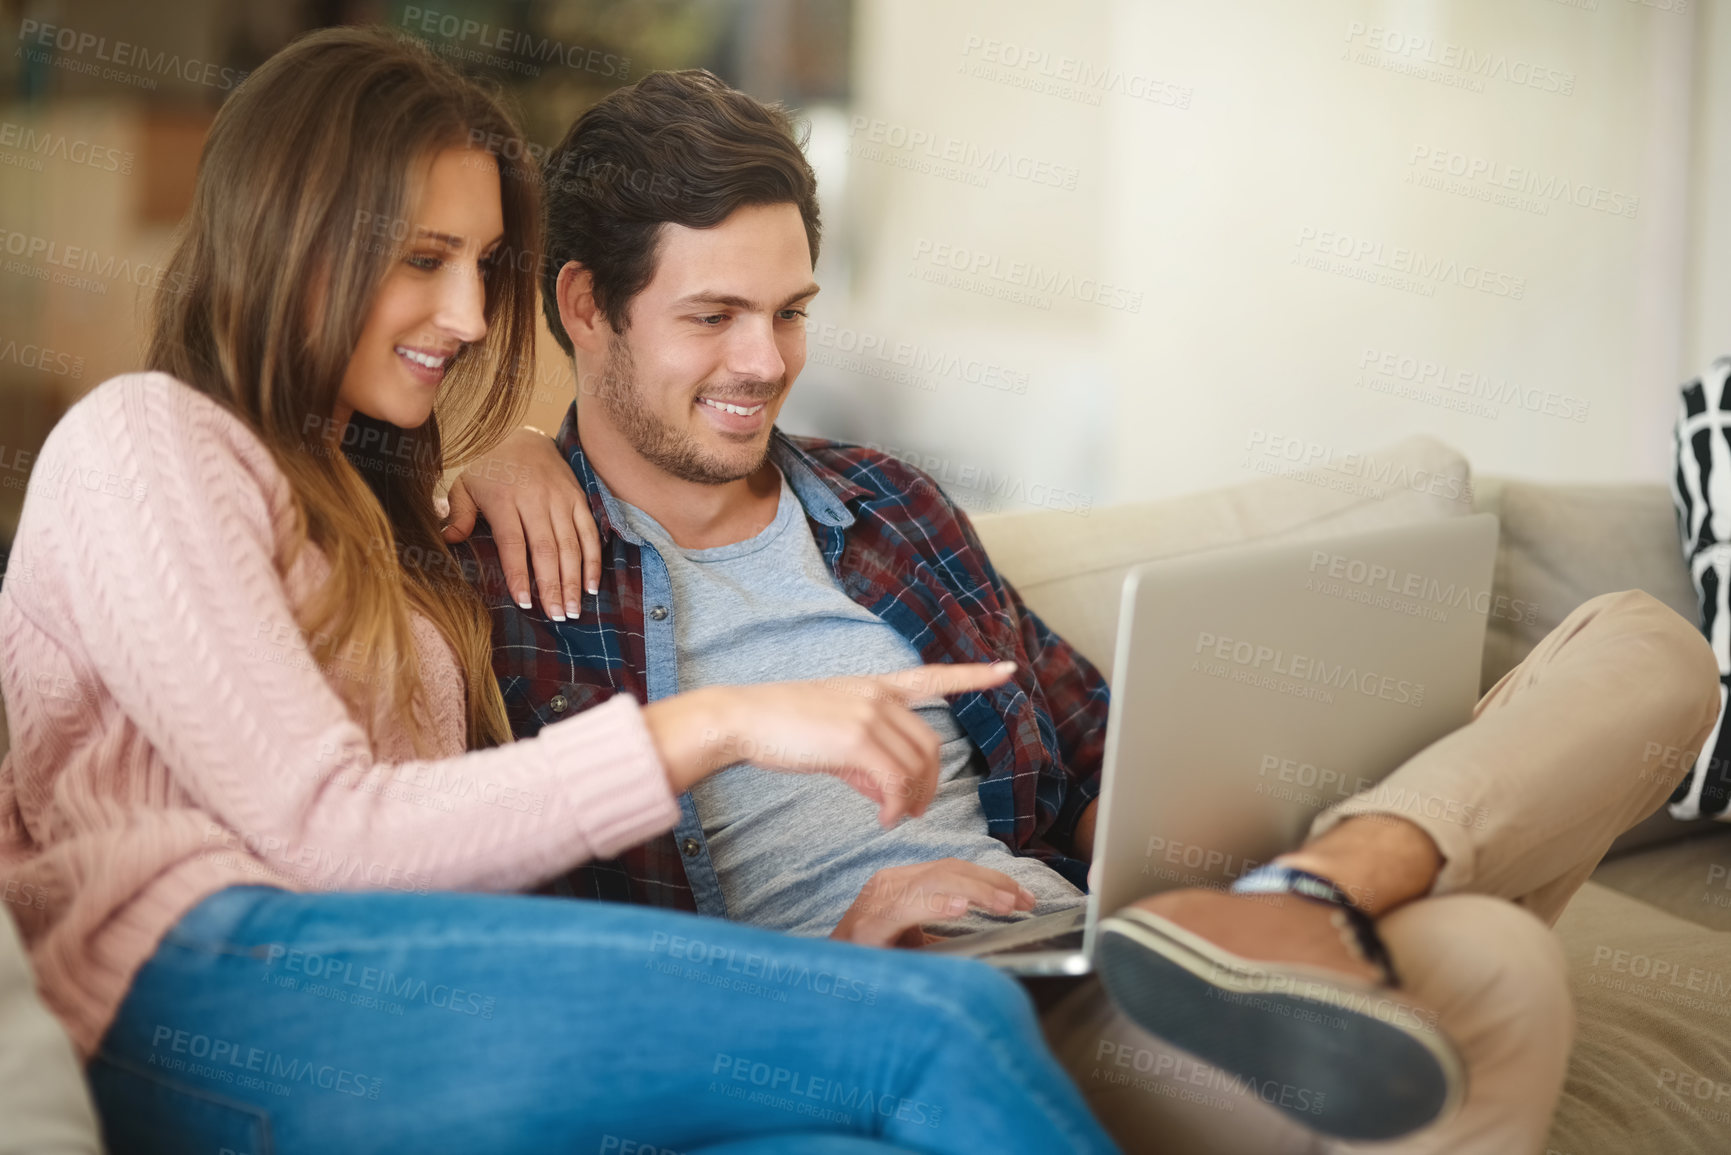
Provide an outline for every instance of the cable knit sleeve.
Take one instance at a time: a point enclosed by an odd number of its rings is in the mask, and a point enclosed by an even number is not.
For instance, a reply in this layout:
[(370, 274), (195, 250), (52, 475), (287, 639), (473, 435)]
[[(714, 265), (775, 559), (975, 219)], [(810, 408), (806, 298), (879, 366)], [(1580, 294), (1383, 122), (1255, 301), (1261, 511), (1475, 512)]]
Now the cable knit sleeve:
[[(377, 862), (437, 889), (521, 890), (587, 859), (616, 853), (672, 826), (678, 810), (636, 702), (627, 696), (546, 728), (534, 739), (445, 759), (387, 765), (374, 759), (364, 734), (322, 672), (309, 663), (260, 660), (253, 642), (269, 624), (294, 621), (288, 589), (275, 563), (284, 521), (270, 499), (285, 483), (264, 447), (233, 414), (165, 374), (138, 374), (109, 381), (74, 407), (50, 437), (37, 464), (26, 514), (44, 543), (35, 582), (52, 581), (65, 620), (35, 620), (45, 633), (63, 633), (156, 751), (176, 783), (217, 822), (315, 886), (353, 886), (357, 880), (337, 876), (338, 863)], [(380, 786), (394, 782), (466, 782), (465, 789), (441, 794), (441, 807)]]

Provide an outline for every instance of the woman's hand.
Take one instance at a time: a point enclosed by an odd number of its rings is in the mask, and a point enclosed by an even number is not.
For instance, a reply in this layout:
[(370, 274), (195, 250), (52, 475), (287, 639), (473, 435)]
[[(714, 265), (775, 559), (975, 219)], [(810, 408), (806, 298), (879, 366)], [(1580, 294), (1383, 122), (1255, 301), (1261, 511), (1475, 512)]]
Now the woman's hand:
[(870, 878), (829, 937), (874, 946), (921, 947), (929, 940), (921, 928), (923, 923), (953, 920), (972, 907), (1000, 915), (1034, 909), (1036, 897), (1004, 873), (963, 860), (949, 858), (880, 870)]
[(444, 541), (464, 541), (474, 530), (477, 511), (489, 521), (508, 591), (523, 610), (531, 608), (531, 577), (527, 559), (533, 559), (533, 576), (546, 614), (556, 622), (580, 616), (583, 589), (594, 595), (598, 589), (601, 561), (599, 536), (584, 490), (551, 439), (541, 431), (527, 425), (513, 432), (491, 455), (472, 464), (455, 479), (440, 515), (445, 516)]
[(889, 675), (738, 686), (716, 686), (667, 698), (644, 707), (644, 715), (676, 793), (682, 793), (709, 774), (732, 763), (748, 761), (766, 768), (799, 773), (824, 773), (839, 778), (879, 805), (879, 822), (888, 829), (903, 817), (922, 814), (934, 793), (939, 772), (937, 735), (909, 707), (916, 700), (986, 689), (1001, 685), (1015, 669), (1013, 661), (993, 664), (926, 665)]

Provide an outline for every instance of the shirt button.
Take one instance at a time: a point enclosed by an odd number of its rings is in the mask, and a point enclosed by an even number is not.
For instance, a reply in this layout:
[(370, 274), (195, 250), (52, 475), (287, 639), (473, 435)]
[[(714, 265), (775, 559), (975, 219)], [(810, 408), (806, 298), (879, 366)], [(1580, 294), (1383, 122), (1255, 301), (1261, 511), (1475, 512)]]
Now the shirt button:
[(695, 857), (699, 852), (701, 848), (700, 844), (697, 839), (690, 837), (685, 837), (681, 844), (681, 849), (684, 855), (688, 857)]
[(665, 620), (669, 612), (666, 606), (658, 605), (651, 608), (651, 618), (656, 621)]
[(569, 707), (568, 699), (562, 694), (557, 694), (549, 701), (549, 708), (555, 713), (562, 713)]

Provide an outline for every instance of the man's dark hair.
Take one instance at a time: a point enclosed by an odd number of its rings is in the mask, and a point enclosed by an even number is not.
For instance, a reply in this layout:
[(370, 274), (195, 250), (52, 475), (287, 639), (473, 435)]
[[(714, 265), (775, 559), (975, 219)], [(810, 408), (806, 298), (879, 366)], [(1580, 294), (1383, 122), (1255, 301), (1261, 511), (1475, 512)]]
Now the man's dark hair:
[(543, 166), (546, 179), (546, 258), (541, 271), (542, 305), (550, 330), (568, 356), (574, 349), (560, 319), (556, 290), (559, 271), (568, 261), (579, 261), (591, 274), (596, 305), (617, 334), (626, 329), (630, 302), (654, 277), (661, 224), (669, 222), (692, 228), (715, 227), (741, 206), (792, 203), (801, 213), (814, 265), (818, 256), (820, 229), (815, 177), (795, 137), (790, 113), (778, 104), (767, 104), (730, 87), (708, 70), (658, 71), (614, 92), (580, 116)]

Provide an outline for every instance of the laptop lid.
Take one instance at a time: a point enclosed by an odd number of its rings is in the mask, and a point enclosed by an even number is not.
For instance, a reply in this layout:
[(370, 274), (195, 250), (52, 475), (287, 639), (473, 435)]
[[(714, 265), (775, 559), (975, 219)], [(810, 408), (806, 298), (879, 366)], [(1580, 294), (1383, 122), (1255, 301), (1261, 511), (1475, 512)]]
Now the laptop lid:
[(1433, 811), (1455, 822), (1476, 820), (1458, 800), (1422, 798), (1379, 783), (1409, 757), (1469, 721), (1478, 693), (1488, 618), (1517, 616), (1491, 589), (1498, 530), (1494, 515), (1477, 514), (1324, 539), (1247, 546), (1145, 564), (1129, 571), (1123, 588), (1083, 950), (1091, 959), (1098, 919), (1139, 898), (1171, 888), (1223, 885), (1301, 842), (1315, 814), (1365, 789), (1384, 789), (1391, 811)]

